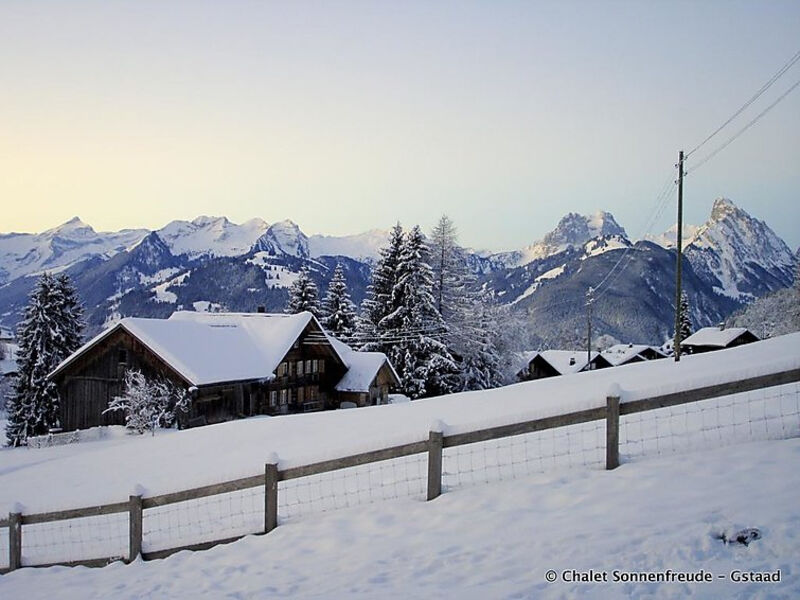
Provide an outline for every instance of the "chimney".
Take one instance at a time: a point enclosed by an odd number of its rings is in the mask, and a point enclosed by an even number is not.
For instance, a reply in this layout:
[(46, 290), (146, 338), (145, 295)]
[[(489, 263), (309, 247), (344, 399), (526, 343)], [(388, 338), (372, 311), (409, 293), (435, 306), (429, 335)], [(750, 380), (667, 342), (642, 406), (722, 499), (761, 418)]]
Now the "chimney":
[(574, 357), (570, 357), (570, 361), (569, 364), (570, 366), (574, 366), (576, 361)]
[(266, 313), (266, 307), (263, 305), (259, 305), (257, 308), (257, 313)]
[(719, 326), (719, 330), (722, 331), (725, 329), (725, 322), (723, 321), (724, 322), (720, 322), (718, 328)]

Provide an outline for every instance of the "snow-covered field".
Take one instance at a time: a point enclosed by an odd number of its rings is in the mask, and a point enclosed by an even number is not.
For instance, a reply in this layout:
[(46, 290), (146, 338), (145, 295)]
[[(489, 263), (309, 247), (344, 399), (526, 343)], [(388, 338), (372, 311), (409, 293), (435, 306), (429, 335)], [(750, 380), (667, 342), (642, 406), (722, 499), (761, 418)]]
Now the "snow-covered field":
[[(800, 439), (745, 444), (695, 454), (637, 460), (612, 471), (593, 470), (533, 475), (519, 480), (452, 491), (431, 502), (405, 499), (351, 508), (285, 524), (266, 536), (250, 536), (236, 543), (201, 552), (183, 552), (163, 560), (126, 565), (116, 563), (101, 569), (74, 568), (24, 569), (0, 577), (0, 597), (34, 599), (237, 598), (627, 598), (800, 598), (800, 468)], [(704, 570), (715, 576), (712, 583), (548, 583), (544, 577), (550, 568), (560, 573), (568, 569), (606, 571), (610, 580), (614, 570), (643, 572)], [(763, 537), (747, 546), (723, 544), (716, 535), (744, 527), (759, 527)], [(781, 583), (734, 583), (729, 580), (731, 570), (768, 572), (781, 571)]]
[[(620, 385), (624, 401), (800, 367), (800, 333), (722, 352), (687, 357), (678, 364), (664, 360), (516, 385), (488, 392), (462, 394), (402, 404), (274, 418), (255, 418), (180, 432), (164, 431), (154, 437), (125, 435), (120, 428), (106, 440), (59, 447), (0, 450), (0, 515), (20, 506), (27, 513), (122, 501), (135, 491), (148, 496), (260, 473), (271, 453), (277, 453), (282, 468), (426, 438), (433, 423), (441, 421), (447, 434), (601, 406), (610, 389)], [(447, 498), (425, 506), (460, 506), (465, 520), (455, 529), (471, 531), (431, 556), (435, 543), (418, 533), (424, 556), (422, 572), (445, 573), (449, 553), (472, 553), (474, 526), (491, 538), (488, 527), (507, 527), (530, 498), (548, 498), (532, 518), (553, 512), (535, 545), (558, 546), (540, 556), (581, 555), (573, 546), (588, 544), (585, 561), (602, 555), (605, 542), (587, 530), (570, 530), (563, 522), (596, 520), (602, 531), (621, 527), (622, 517), (607, 514), (611, 505), (629, 508), (600, 472), (604, 463), (605, 429), (602, 421), (444, 450), (443, 483)], [(255, 598), (267, 591), (260, 585), (276, 585), (276, 594), (313, 596), (313, 588), (275, 578), (273, 570), (292, 562), (295, 576), (305, 568), (308, 582), (318, 576), (317, 563), (341, 565), (342, 539), (365, 528), (371, 519), (392, 524), (384, 534), (399, 536), (376, 551), (355, 544), (364, 554), (345, 570), (356, 579), (341, 579), (331, 594), (344, 596), (357, 581), (364, 598), (380, 591), (360, 569), (378, 565), (386, 574), (389, 595), (401, 596), (407, 584), (412, 596), (447, 596), (446, 590), (406, 571), (394, 572), (394, 560), (381, 562), (391, 546), (413, 548), (400, 532), (407, 523), (401, 515), (410, 512), (415, 523), (433, 514), (432, 530), (443, 528), (442, 517), (418, 506), (425, 494), (426, 456), (419, 455), (281, 483), (279, 487), (279, 529), (265, 538), (248, 539), (230, 547), (274, 556), (274, 547), (254, 549), (319, 522), (343, 525), (342, 534), (329, 530), (315, 548), (310, 537), (285, 542), (305, 549), (309, 556), (279, 549), (280, 561), (250, 566), (259, 580), (245, 585)], [(761, 485), (762, 477), (773, 477), (795, 495), (800, 489), (779, 471), (788, 468), (780, 461), (762, 476), (757, 473), (760, 463), (742, 459), (742, 448), (787, 448), (783, 446), (746, 445), (750, 440), (781, 439), (800, 436), (800, 384), (789, 385), (622, 417), (620, 424), (620, 450), (627, 478), (613, 480), (627, 488), (645, 486), (631, 497), (642, 504), (641, 514), (659, 520), (661, 515), (644, 509), (648, 502), (658, 507), (663, 486), (686, 505), (697, 491), (684, 481), (712, 479), (688, 466), (707, 458), (697, 450), (712, 449), (713, 456), (731, 456), (721, 470), (750, 469), (745, 476), (735, 475), (731, 489)], [(258, 488), (145, 510), (144, 552), (259, 531), (263, 524), (263, 488)], [(23, 527), (23, 565), (126, 554), (127, 514), (121, 514)], [(527, 550), (509, 558), (511, 578), (495, 577), (506, 570), (490, 552), (472, 558), (481, 577), (464, 566), (461, 594), (526, 595), (525, 588), (503, 587), (505, 579), (538, 585), (542, 578), (524, 579), (521, 563), (528, 561)], [(635, 530), (635, 553), (623, 556), (648, 568), (657, 564), (676, 569), (692, 556), (721, 560), (724, 556), (698, 537), (683, 556), (656, 551)], [(673, 453), (685, 453), (668, 467), (684, 465), (687, 475), (660, 480), (646, 469)], [(246, 561), (213, 551), (207, 552), (210, 574)], [(158, 580), (160, 565), (177, 564), (176, 559), (128, 567), (123, 576), (142, 568)], [(726, 513), (713, 522), (704, 517), (706, 526), (755, 525)], [(672, 520), (649, 526), (659, 538), (673, 539)], [(7, 529), (0, 529), (0, 564), (7, 565)], [(682, 597), (680, 583), (656, 591)], [(537, 596), (566, 590), (565, 585), (530, 592)], [(486, 542), (507, 549), (516, 536)], [(569, 541), (551, 525), (553, 520), (573, 533)], [(62, 576), (104, 577), (79, 569)], [(693, 519), (684, 507), (669, 519)], [(596, 500), (585, 481), (601, 486)], [(502, 514), (493, 514), (498, 495), (511, 494), (497, 505)], [(528, 534), (541, 525), (520, 521)], [(184, 556), (180, 559), (199, 566), (203, 560)], [(209, 579), (210, 590), (229, 584)], [(48, 579), (60, 569), (35, 572)], [(119, 573), (119, 566), (109, 566), (101, 573)], [(513, 495), (529, 499), (513, 505)], [(463, 504), (472, 504), (483, 509), (465, 510)], [(534, 576), (537, 562), (525, 567)], [(720, 454), (719, 446), (736, 446)], [(496, 482), (516, 478), (518, 484)], [(361, 523), (358, 515), (374, 515)], [(400, 583), (404, 575), (415, 583)]]

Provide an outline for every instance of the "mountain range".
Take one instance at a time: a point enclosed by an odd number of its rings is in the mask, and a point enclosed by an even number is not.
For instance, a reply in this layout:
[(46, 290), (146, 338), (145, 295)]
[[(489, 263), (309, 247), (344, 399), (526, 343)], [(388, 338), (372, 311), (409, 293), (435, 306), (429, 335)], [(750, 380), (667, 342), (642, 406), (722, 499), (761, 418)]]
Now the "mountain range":
[[(201, 310), (253, 310), (260, 305), (278, 312), (286, 305), (287, 289), (303, 266), (309, 267), (312, 277), (323, 290), (337, 262), (342, 264), (355, 302), (363, 300), (373, 264), (389, 233), (378, 229), (351, 236), (306, 235), (290, 219), (271, 224), (256, 218), (239, 225), (223, 217), (200, 216), (192, 221), (174, 221), (159, 230), (131, 229), (108, 233), (97, 232), (77, 217), (60, 226), (38, 234), (0, 234), (0, 324), (11, 328), (18, 322), (36, 276), (43, 271), (66, 271), (73, 279), (85, 304), (89, 334), (123, 316), (166, 316), (178, 308)], [(671, 333), (674, 307), (675, 228), (659, 236), (633, 242), (609, 212), (600, 211), (588, 217), (569, 212), (543, 239), (517, 251), (498, 253), (468, 252), (468, 261), (481, 286), (528, 321), (532, 345), (555, 347), (581, 347), (585, 346), (586, 291), (595, 287), (592, 306), (595, 332), (626, 341), (660, 343)], [(708, 221), (699, 227), (686, 226), (683, 274), (695, 327), (716, 323), (759, 296), (790, 285), (797, 257), (768, 226), (725, 199), (716, 200)]]

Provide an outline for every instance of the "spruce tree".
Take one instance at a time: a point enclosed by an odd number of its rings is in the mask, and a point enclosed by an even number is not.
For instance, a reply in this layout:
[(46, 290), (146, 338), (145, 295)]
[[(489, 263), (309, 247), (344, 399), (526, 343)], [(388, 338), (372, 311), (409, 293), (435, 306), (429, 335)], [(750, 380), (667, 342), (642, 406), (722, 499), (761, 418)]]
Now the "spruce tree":
[(379, 326), (389, 351), (389, 356), (400, 375), (404, 393), (414, 398), (451, 393), (456, 386), (455, 377), (457, 369), (452, 356), (442, 341), (446, 333), (445, 325), (436, 307), (433, 295), (433, 274), (428, 259), (428, 250), (421, 230), (416, 225), (404, 238), (397, 266), (397, 280), (391, 295), (391, 305), (395, 309), (381, 320)]
[(385, 316), (391, 313), (396, 308), (393, 304), (392, 297), (392, 291), (397, 282), (397, 268), (403, 243), (404, 234), (401, 226), (398, 222), (391, 230), (387, 246), (381, 249), (380, 256), (372, 272), (372, 280), (367, 290), (367, 294), (362, 304), (361, 314), (357, 327), (356, 343), (362, 350), (388, 352), (388, 348), (382, 341), (387, 333), (381, 323)]
[(82, 310), (69, 278), (64, 274), (57, 279), (45, 272), (40, 278), (32, 294), (19, 330), (18, 374), (14, 392), (8, 404), (9, 418), (5, 433), (10, 444), (16, 446), (24, 444), (28, 437), (47, 433), (49, 429), (59, 427), (59, 399), (56, 385), (46, 377), (61, 362), (80, 346), (82, 329)]
[(347, 340), (353, 336), (357, 319), (355, 307), (350, 297), (342, 265), (337, 263), (333, 276), (329, 284), (322, 308), (322, 323), (326, 330), (336, 337)]
[(320, 310), (317, 287), (311, 278), (307, 267), (303, 267), (300, 272), (297, 278), (292, 284), (290, 288), (288, 305), (285, 312), (291, 314), (296, 314), (305, 311), (311, 312), (316, 318), (320, 315)]

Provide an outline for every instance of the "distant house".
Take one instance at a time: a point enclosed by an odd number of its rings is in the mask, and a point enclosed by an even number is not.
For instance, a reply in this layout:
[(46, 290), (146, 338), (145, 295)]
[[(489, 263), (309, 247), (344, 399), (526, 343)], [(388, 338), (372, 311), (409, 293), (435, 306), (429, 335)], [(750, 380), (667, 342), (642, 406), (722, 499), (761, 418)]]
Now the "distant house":
[[(382, 362), (370, 378), (371, 369), (379, 363), (378, 356), (361, 356), (325, 333), (316, 318), (306, 312), (294, 315), (258, 313), (203, 313), (180, 310), (167, 319), (125, 318), (88, 342), (59, 365), (50, 375), (61, 394), (61, 424), (65, 431), (123, 422), (121, 413), (103, 413), (111, 399), (122, 392), (125, 371), (136, 368), (151, 377), (163, 377), (191, 390), (193, 401), (187, 424), (193, 426), (261, 414), (275, 415), (336, 408), (342, 400), (352, 401), (352, 394), (367, 394), (368, 399), (384, 397), (399, 382), (390, 365), (388, 376)], [(354, 382), (340, 390), (336, 387), (348, 378)]]
[(729, 348), (757, 341), (759, 341), (758, 337), (746, 328), (736, 327), (727, 328), (721, 326), (719, 327), (709, 327), (703, 328), (691, 335), (681, 342), (681, 349), (689, 353), (699, 353)]
[(652, 346), (640, 344), (617, 344), (602, 352), (602, 356), (610, 363), (614, 366), (620, 366), (633, 363), (664, 358), (668, 356), (659, 349)]
[(340, 355), (344, 357), (349, 367), (347, 371), (335, 387), (336, 396), (340, 404), (344, 402), (351, 402), (358, 406), (388, 404), (390, 390), (397, 388), (400, 384), (399, 377), (388, 359), (382, 352), (356, 352), (334, 338), (333, 343)]
[[(17, 356), (18, 348), (15, 344), (9, 342), (5, 341), (0, 341), (0, 355), (3, 355), (0, 359), (0, 378), (10, 378), (16, 376), (18, 372)], [(8, 339), (13, 340), (13, 338)]]
[(528, 360), (527, 367), (518, 373), (518, 377), (524, 381), (554, 376), (563, 375), (611, 367), (611, 363), (598, 352), (592, 352), (590, 359), (586, 351), (545, 350), (533, 353)]

